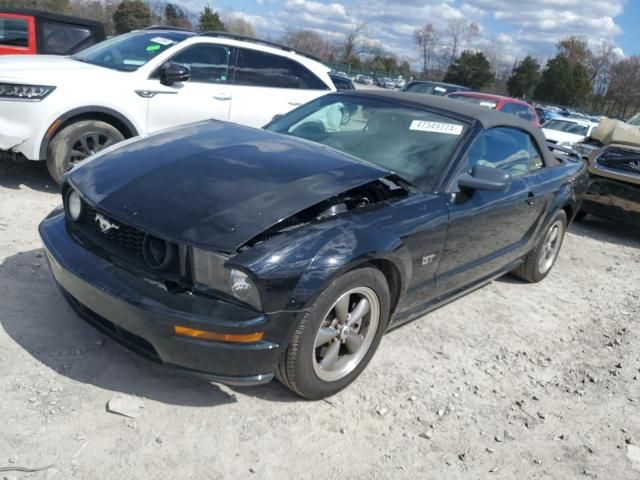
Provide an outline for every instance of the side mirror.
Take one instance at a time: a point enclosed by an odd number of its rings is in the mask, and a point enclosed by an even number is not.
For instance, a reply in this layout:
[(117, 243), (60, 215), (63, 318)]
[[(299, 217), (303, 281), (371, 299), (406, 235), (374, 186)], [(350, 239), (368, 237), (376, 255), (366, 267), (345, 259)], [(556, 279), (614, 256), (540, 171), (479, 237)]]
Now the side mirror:
[(473, 167), (471, 174), (465, 173), (458, 178), (458, 186), (462, 189), (492, 191), (506, 191), (509, 189), (512, 179), (511, 175), (495, 168), (482, 165), (477, 165)]
[(185, 82), (189, 80), (191, 75), (189, 68), (185, 66), (177, 64), (172, 63), (165, 67), (162, 71), (160, 78), (163, 85), (170, 86), (176, 83)]

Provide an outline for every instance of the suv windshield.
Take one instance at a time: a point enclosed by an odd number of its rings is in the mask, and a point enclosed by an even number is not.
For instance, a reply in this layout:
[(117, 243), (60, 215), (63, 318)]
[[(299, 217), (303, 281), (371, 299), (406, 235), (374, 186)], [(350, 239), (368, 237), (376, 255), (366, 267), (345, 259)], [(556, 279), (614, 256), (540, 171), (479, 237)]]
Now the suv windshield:
[(329, 95), (320, 98), (274, 121), (265, 128), (272, 131), (302, 138), (332, 147), (395, 173), (407, 181), (426, 191), (431, 191), (446, 167), (453, 152), (462, 137), (467, 124), (456, 119), (430, 111), (378, 100), (345, 95)]
[(156, 56), (165, 50), (194, 34), (189, 32), (175, 31), (139, 31), (118, 36), (95, 45), (72, 56), (76, 60), (112, 69), (123, 71), (135, 71)]

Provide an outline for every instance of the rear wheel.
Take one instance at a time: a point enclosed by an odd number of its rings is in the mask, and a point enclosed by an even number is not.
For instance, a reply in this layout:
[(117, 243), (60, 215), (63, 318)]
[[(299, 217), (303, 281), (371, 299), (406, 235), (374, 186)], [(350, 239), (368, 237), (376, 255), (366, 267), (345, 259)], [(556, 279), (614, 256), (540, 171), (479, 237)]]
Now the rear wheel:
[(567, 217), (564, 211), (560, 210), (555, 215), (536, 246), (524, 259), (524, 263), (511, 273), (515, 276), (530, 283), (539, 282), (547, 276), (555, 263), (561, 248), (567, 224)]
[(105, 122), (93, 120), (83, 120), (68, 125), (58, 132), (49, 144), (47, 155), (47, 167), (52, 178), (59, 184), (65, 173), (79, 162), (109, 146), (124, 140), (124, 135), (116, 128)]
[(286, 386), (302, 396), (311, 399), (320, 399), (331, 395), (344, 388), (359, 376), (370, 360), (378, 346), (389, 320), (390, 299), (389, 288), (383, 274), (375, 268), (362, 268), (348, 273), (336, 280), (320, 294), (303, 317), (298, 326), (278, 368), (277, 377)]

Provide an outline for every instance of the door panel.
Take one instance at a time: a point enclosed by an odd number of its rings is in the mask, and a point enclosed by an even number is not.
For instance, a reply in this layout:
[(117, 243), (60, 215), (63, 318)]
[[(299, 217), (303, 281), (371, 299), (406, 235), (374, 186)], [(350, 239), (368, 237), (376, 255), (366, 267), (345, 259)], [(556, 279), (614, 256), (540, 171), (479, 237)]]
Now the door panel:
[(234, 98), (230, 113), (230, 121), (255, 127), (261, 127), (270, 122), (275, 115), (283, 114), (326, 93), (329, 88), (318, 77), (297, 61), (285, 57), (247, 48), (239, 48), (237, 52), (237, 56), (233, 74), (233, 84), (232, 91)]
[(481, 132), (471, 145), (464, 159), (461, 173), (470, 171), (476, 165), (489, 166), (508, 173), (512, 178), (509, 189), (504, 192), (482, 191), (458, 191), (451, 194), (449, 205), (450, 222), (443, 257), (437, 276), (437, 291), (442, 294), (476, 282), (504, 268), (525, 255), (530, 248), (545, 209), (546, 195), (537, 188), (537, 181), (529, 177), (545, 171), (542, 157), (529, 134), (521, 130), (500, 127)]
[(148, 80), (146, 91), (150, 92), (148, 116), (149, 132), (188, 123), (210, 119), (214, 119), (224, 121), (228, 121), (232, 100), (232, 92), (229, 83), (229, 65), (234, 50), (229, 47), (210, 44), (202, 44), (189, 47), (178, 53), (164, 65), (175, 63), (187, 66), (191, 72), (191, 77), (189, 81), (167, 86), (161, 84), (159, 78)]

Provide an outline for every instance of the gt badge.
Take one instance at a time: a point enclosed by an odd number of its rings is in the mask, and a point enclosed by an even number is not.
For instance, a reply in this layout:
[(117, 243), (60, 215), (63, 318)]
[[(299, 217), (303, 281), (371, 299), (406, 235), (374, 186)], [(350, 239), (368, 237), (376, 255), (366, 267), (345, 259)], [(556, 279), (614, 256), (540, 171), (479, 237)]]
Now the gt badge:
[(422, 257), (422, 266), (426, 266), (432, 264), (436, 257), (436, 254), (432, 254), (432, 255)]

